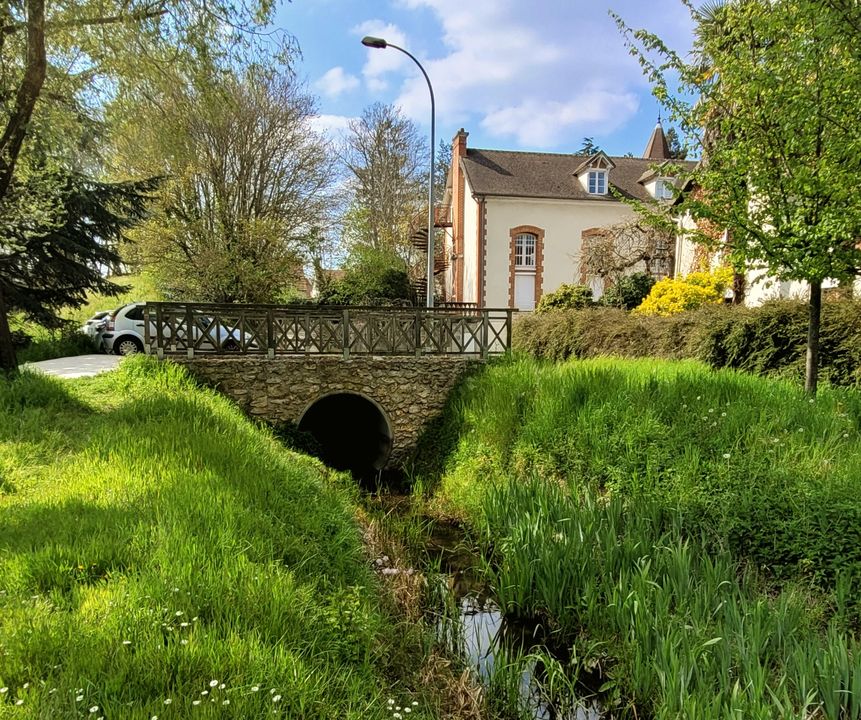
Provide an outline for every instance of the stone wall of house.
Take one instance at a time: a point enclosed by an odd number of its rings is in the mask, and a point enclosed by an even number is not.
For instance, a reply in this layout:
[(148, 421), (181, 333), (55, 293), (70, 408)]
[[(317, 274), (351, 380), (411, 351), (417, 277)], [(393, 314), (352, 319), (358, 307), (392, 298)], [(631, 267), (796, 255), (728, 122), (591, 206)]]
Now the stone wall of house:
[(388, 466), (393, 467), (405, 460), (426, 424), (441, 413), (451, 389), (465, 373), (479, 364), (480, 360), (461, 356), (395, 357), (360, 356), (347, 359), (331, 356), (265, 358), (258, 356), (228, 357), (199, 356), (194, 358), (170, 358), (175, 362), (186, 366), (195, 377), (231, 398), (250, 415), (269, 421), (292, 421), (298, 423), (305, 411), (317, 400), (327, 395), (344, 392), (357, 393), (374, 401), (384, 412), (392, 430), (393, 444)]

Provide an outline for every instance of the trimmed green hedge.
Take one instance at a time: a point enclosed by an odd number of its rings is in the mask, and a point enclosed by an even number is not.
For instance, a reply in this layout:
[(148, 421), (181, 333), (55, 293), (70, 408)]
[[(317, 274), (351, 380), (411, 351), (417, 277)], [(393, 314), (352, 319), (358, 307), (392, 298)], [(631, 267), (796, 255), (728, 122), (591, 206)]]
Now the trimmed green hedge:
[[(803, 378), (807, 325), (807, 306), (802, 301), (770, 301), (758, 308), (731, 306), (711, 306), (669, 317), (646, 317), (611, 308), (594, 308), (560, 311), (518, 318), (514, 331), (514, 347), (541, 359), (560, 360), (603, 356), (681, 358), (699, 359), (714, 367), (728, 367), (764, 375)], [(861, 300), (827, 302), (823, 305), (820, 357), (822, 379), (836, 385), (861, 386)]]

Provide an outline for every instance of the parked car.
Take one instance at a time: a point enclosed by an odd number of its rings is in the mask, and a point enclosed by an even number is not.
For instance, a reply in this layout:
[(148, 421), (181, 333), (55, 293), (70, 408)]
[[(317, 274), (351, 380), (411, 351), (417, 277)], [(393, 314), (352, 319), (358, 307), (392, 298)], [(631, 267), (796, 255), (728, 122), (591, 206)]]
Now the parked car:
[[(144, 310), (144, 303), (131, 303), (117, 309), (110, 314), (101, 337), (106, 352), (121, 355), (129, 355), (142, 352), (144, 348), (145, 333)], [(193, 333), (195, 341), (203, 336), (217, 340), (223, 350), (233, 351), (241, 349), (241, 338), (238, 332), (219, 325), (213, 326), (210, 318), (198, 317)], [(207, 340), (201, 344), (201, 349), (213, 349), (213, 344)], [(151, 323), (150, 332), (155, 334), (155, 328)], [(252, 343), (252, 348), (257, 345)]]
[(86, 321), (78, 330), (87, 336), (92, 340), (94, 345), (101, 348), (102, 342), (101, 336), (105, 329), (111, 311), (99, 311)]

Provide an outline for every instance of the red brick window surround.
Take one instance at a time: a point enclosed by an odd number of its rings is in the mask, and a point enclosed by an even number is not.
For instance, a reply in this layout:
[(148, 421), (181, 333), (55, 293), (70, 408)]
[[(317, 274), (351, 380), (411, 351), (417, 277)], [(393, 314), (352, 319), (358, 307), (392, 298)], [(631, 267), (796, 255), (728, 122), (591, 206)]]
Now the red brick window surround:
[(510, 229), (509, 268), (509, 307), (515, 307), (515, 271), (535, 270), (535, 303), (537, 304), (542, 294), (544, 250), (544, 229), (529, 225), (520, 225)]

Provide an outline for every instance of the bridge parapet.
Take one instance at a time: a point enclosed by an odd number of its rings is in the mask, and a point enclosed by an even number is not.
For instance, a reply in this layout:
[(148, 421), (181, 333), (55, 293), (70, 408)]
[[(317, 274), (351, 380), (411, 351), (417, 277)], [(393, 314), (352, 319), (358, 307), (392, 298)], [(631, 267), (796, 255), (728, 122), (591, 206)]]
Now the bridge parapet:
[(199, 354), (213, 355), (230, 354), (262, 355), (271, 358), (278, 356), (337, 355), (346, 359), (358, 355), (383, 356), (463, 355), (484, 358), (507, 351), (511, 344), (512, 309), (457, 307), (428, 308), (386, 307), (219, 304), (147, 302), (144, 309), (145, 351), (160, 357), (178, 355), (192, 358)]

